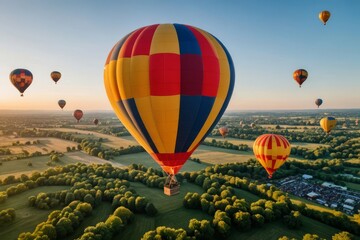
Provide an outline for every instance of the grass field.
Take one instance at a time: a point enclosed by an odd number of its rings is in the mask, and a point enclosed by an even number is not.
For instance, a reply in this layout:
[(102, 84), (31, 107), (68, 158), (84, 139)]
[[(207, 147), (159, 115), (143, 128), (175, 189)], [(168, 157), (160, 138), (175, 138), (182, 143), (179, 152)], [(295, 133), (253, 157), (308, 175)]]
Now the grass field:
[[(245, 144), (252, 148), (254, 141), (252, 140), (239, 139), (235, 138), (231, 138), (227, 137), (228, 138), (223, 138), (219, 136), (215, 136), (217, 137), (209, 137), (205, 139), (208, 141), (212, 141), (212, 139), (215, 139), (217, 141), (227, 141), (230, 143), (237, 145), (241, 144)], [(308, 148), (309, 149), (315, 149), (318, 147), (323, 146), (327, 147), (327, 145), (323, 144), (310, 143), (296, 142), (291, 142), (291, 146), (295, 147), (295, 146)]]
[[(50, 160), (50, 156), (38, 156), (40, 157), (35, 157), (17, 160), (15, 160), (3, 162), (2, 166), (0, 166), (0, 178), (2, 179), (9, 175), (15, 175), (16, 177), (21, 175), (22, 174), (26, 174), (28, 175), (32, 173), (32, 172), (39, 171), (39, 172), (45, 170), (49, 168), (50, 167), (45, 164)], [(61, 161), (60, 160), (59, 165), (65, 165), (68, 163), (66, 162)], [(32, 166), (28, 166), (28, 162), (32, 162)]]
[(353, 183), (347, 182), (345, 182), (347, 187), (353, 190), (360, 192), (360, 184)]
[[(53, 150), (59, 152), (65, 152), (67, 147), (76, 147), (77, 143), (70, 141), (54, 138), (15, 138), (7, 136), (1, 136), (0, 139), (0, 147), (4, 147), (9, 148), (12, 153), (15, 154), (22, 153), (23, 149), (31, 153), (38, 151), (43, 153), (47, 153)], [(18, 143), (24, 144), (29, 141), (32, 143), (37, 140), (41, 141), (40, 142), (39, 144), (35, 144), (16, 146), (12, 146), (12, 144), (18, 141), (20, 142)]]
[(66, 128), (57, 128), (51, 129), (52, 128), (46, 130), (54, 130), (62, 132), (76, 132), (82, 134), (88, 135), (92, 135), (99, 138), (103, 138), (104, 140), (103, 145), (112, 148), (118, 148), (122, 147), (126, 148), (130, 145), (139, 145), (135, 139), (129, 136), (123, 137), (118, 137), (92, 131), (76, 129)]
[(8, 198), (4, 204), (0, 204), (0, 209), (13, 208), (15, 209), (16, 217), (14, 222), (8, 225), (0, 226), (0, 232), (1, 240), (10, 240), (17, 239), (18, 235), (23, 232), (32, 232), (39, 223), (46, 220), (49, 213), (54, 210), (41, 210), (28, 206), (28, 197), (35, 195), (41, 192), (54, 192), (71, 188), (67, 186), (47, 186), (45, 187), (38, 187)]
[(290, 238), (302, 239), (303, 235), (309, 233), (316, 234), (320, 237), (327, 239), (331, 239), (331, 236), (341, 231), (335, 228), (329, 226), (317, 221), (303, 216), (302, 223), (303, 221), (303, 226), (299, 229), (295, 230), (289, 229), (283, 224), (281, 220), (274, 222), (270, 223), (266, 223), (265, 225), (260, 228), (254, 228), (247, 232), (239, 232), (234, 230), (228, 239), (231, 240), (245, 239), (252, 240), (275, 240), (282, 236), (287, 236)]
[(75, 239), (81, 236), (83, 233), (86, 227), (90, 226), (94, 226), (99, 222), (105, 222), (109, 215), (113, 213), (112, 209), (111, 204), (110, 202), (101, 202), (101, 204), (95, 208), (93, 210), (91, 216), (84, 218), (83, 222), (80, 225), (74, 232), (75, 233), (70, 236), (62, 239), (65, 240), (70, 240)]
[(138, 194), (147, 198), (153, 203), (158, 210), (158, 214), (154, 217), (149, 217), (137, 214), (134, 222), (127, 226), (125, 230), (113, 239), (120, 239), (124, 240), (135, 239), (140, 239), (144, 233), (150, 230), (154, 230), (158, 226), (166, 226), (176, 228), (182, 228), (187, 229), (188, 223), (190, 219), (195, 218), (199, 220), (206, 219), (210, 220), (212, 217), (198, 210), (187, 209), (183, 207), (183, 199), (187, 192), (197, 192), (202, 195), (203, 189), (196, 185), (188, 183), (182, 183), (179, 194), (170, 197), (163, 194), (163, 189), (150, 188), (140, 183), (133, 183), (132, 181), (131, 186), (135, 189)]
[[(133, 163), (145, 165), (143, 166), (147, 167), (152, 167), (156, 169), (161, 169), (159, 165), (154, 161), (148, 153), (144, 152), (140, 153), (137, 153), (124, 155), (116, 157), (110, 162), (114, 162), (127, 166), (133, 164)], [(210, 165), (206, 164), (208, 163), (198, 163), (188, 160), (183, 166), (180, 171), (198, 171), (203, 169)]]

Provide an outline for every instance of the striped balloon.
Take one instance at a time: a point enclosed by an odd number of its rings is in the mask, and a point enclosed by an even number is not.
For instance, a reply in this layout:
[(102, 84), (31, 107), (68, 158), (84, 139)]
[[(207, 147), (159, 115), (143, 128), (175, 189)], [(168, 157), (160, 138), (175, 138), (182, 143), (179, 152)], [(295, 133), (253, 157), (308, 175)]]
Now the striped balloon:
[(325, 117), (320, 120), (320, 125), (326, 133), (330, 133), (331, 130), (336, 126), (337, 120), (333, 117)]
[(265, 169), (269, 175), (269, 178), (271, 178), (274, 172), (282, 165), (283, 165), (290, 154), (291, 148), (290, 144), (286, 138), (280, 135), (272, 134), (263, 134), (256, 139), (253, 145), (253, 152), (257, 159), (260, 163)]
[(195, 149), (215, 126), (225, 110), (231, 97), (234, 85), (234, 69), (231, 57), (222, 43), (216, 38), (204, 30), (187, 25), (177, 24), (158, 24), (140, 28), (132, 32), (119, 41), (111, 50), (106, 61), (104, 71), (104, 83), (108, 97), (117, 116), (132, 135), (168, 174), (176, 174)]

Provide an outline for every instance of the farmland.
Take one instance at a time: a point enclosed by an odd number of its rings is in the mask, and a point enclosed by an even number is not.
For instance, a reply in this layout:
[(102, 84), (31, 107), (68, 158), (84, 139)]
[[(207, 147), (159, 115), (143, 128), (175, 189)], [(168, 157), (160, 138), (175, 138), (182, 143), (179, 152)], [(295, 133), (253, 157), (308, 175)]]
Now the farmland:
[[(291, 142), (292, 146), (305, 150), (308, 155), (321, 149), (326, 152), (320, 159), (310, 160), (297, 152), (290, 156), (290, 161), (280, 169), (273, 180), (266, 179), (266, 174), (259, 164), (248, 159), (255, 159), (252, 149), (253, 136), (270, 131), (283, 131), (276, 128), (276, 124), (264, 126), (260, 117), (257, 129), (245, 129), (245, 139), (237, 135), (222, 138), (215, 130), (205, 141), (218, 143), (218, 146), (201, 144), (191, 156), (193, 160), (188, 160), (181, 169), (179, 177), (182, 181), (180, 194), (170, 197), (164, 195), (162, 188), (148, 180), (141, 181), (148, 168), (155, 169), (148, 172), (156, 178), (163, 179), (163, 174), (159, 166), (146, 152), (142, 151), (111, 155), (111, 151), (118, 149), (126, 150), (131, 146), (138, 146), (137, 142), (129, 135), (117, 136), (111, 133), (112, 129), (117, 129), (122, 126), (112, 120), (114, 115), (109, 115), (95, 128), (86, 118), (81, 125), (73, 124), (72, 120), (65, 117), (61, 127), (58, 120), (48, 119), (44, 116), (39, 116), (39, 123), (31, 122), (23, 125), (24, 129), (34, 135), (40, 132), (40, 136), (24, 137), (18, 127), (13, 127), (10, 120), (3, 116), (3, 120), (9, 127), (1, 129), (0, 142), (0, 149), (9, 150), (6, 154), (0, 155), (0, 179), (2, 183), (0, 190), (6, 192), (10, 188), (16, 188), (27, 181), (22, 179), (35, 179), (35, 188), (9, 196), (5, 202), (0, 204), (0, 210), (14, 208), (16, 215), (15, 221), (0, 227), (0, 233), (4, 240), (15, 239), (23, 232), (33, 232), (38, 224), (45, 221), (52, 211), (66, 207), (65, 202), (46, 210), (29, 205), (29, 196), (36, 196), (41, 192), (49, 194), (61, 191), (75, 192), (74, 186), (84, 186), (98, 182), (92, 180), (87, 182), (87, 179), (99, 178), (101, 182), (105, 182), (102, 188), (111, 189), (116, 178), (129, 181), (129, 189), (153, 204), (157, 211), (156, 216), (149, 216), (135, 211), (134, 219), (121, 231), (115, 235), (112, 239), (139, 239), (148, 231), (154, 230), (157, 226), (165, 226), (176, 229), (181, 228), (189, 232), (189, 221), (193, 219), (213, 221), (214, 216), (197, 208), (185, 207), (184, 200), (188, 193), (198, 193), (200, 197), (206, 191), (196, 178), (191, 180), (191, 176), (197, 176), (203, 174), (208, 177), (215, 175), (219, 178), (236, 177), (247, 178), (258, 188), (262, 188), (267, 184), (277, 183), (287, 176), (306, 173), (314, 175), (314, 181), (320, 184), (326, 179), (331, 179), (358, 192), (360, 184), (356, 181), (338, 176), (337, 169), (341, 169), (350, 176), (357, 176), (359, 169), (359, 161), (351, 147), (357, 146), (349, 136), (354, 136), (355, 140), (359, 138), (357, 129), (344, 131), (339, 128), (332, 136), (325, 136), (326, 141), (317, 142), (315, 137), (319, 135), (315, 126), (296, 125), (297, 129), (291, 133), (300, 140)], [(303, 211), (302, 226), (295, 230), (288, 229), (281, 219), (264, 223), (260, 228), (253, 226), (247, 231), (240, 231), (233, 226), (227, 236), (228, 239), (277, 239), (283, 235), (300, 239), (308, 232), (329, 239), (342, 230), (322, 221), (314, 215), (307, 215)], [(74, 230), (63, 238), (67, 240), (81, 238), (87, 228), (106, 221), (114, 211), (114, 203), (104, 198), (99, 204), (93, 207), (92, 214), (84, 218)], [(249, 206), (265, 197), (250, 187), (235, 187), (230, 180), (227, 184), (233, 186), (234, 197), (245, 200)], [(289, 199), (296, 205), (306, 204), (306, 207), (320, 213), (325, 212), (338, 216), (340, 212), (309, 200), (288, 193)], [(101, 146), (108, 155), (108, 159), (95, 155), (88, 149), (81, 148), (87, 140), (95, 148)], [(246, 117), (227, 116), (223, 118), (220, 123), (234, 124)], [(341, 140), (342, 150), (335, 150), (334, 143), (345, 136), (349, 139), (349, 148), (346, 141)], [(296, 118), (288, 118), (288, 124), (280, 127), (290, 129), (295, 126), (290, 124)], [(232, 146), (248, 145), (248, 150), (238, 150)], [(231, 172), (231, 166), (241, 166), (241, 170)], [(313, 169), (303, 168), (301, 164), (313, 164)], [(335, 168), (332, 161), (341, 164), (341, 168)], [(325, 161), (320, 169), (315, 166), (321, 161)], [(348, 215), (349, 221), (355, 221), (353, 215)], [(116, 177), (113, 172), (123, 172)], [(100, 189), (95, 184), (90, 189)], [(83, 196), (78, 195), (79, 199), (84, 202)], [(344, 160), (336, 159), (341, 154)], [(40, 176), (44, 176), (41, 181), (36, 179)], [(52, 137), (45, 137), (49, 132)], [(59, 160), (53, 161), (55, 155)], [(226, 146), (225, 142), (233, 144)], [(221, 166), (226, 166), (224, 172)], [(56, 181), (58, 175), (62, 177)], [(297, 163), (293, 160), (302, 160)], [(350, 125), (350, 129), (356, 127)]]

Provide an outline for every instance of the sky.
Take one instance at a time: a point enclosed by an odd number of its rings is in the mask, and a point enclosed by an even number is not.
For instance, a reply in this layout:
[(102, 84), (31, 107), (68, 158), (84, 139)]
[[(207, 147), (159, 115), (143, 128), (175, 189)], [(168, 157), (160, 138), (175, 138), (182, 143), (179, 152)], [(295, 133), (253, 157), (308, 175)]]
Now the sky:
[[(235, 88), (227, 110), (316, 109), (314, 101), (318, 98), (323, 98), (323, 109), (360, 108), (360, 14), (360, 0), (183, 0), (179, 1), (165, 0), (30, 0), (0, 0), (0, 109), (29, 110), (60, 110), (57, 101), (64, 98), (68, 103), (63, 110), (112, 110), (106, 94), (103, 81), (103, 70), (106, 57), (115, 43), (130, 32), (140, 27), (158, 23), (181, 23), (198, 27), (214, 35), (226, 46), (232, 57), (235, 69)], [(25, 68), (30, 70), (34, 77), (32, 85), (27, 89), (23, 98), (9, 80), (9, 73), (16, 68)], [(309, 77), (300, 89), (292, 77), (293, 71), (302, 67), (308, 71)], [(319, 19), (318, 13), (326, 9), (333, 14), (325, 27)], [(49, 74), (55, 70), (62, 72), (62, 77), (56, 85), (51, 79)]]

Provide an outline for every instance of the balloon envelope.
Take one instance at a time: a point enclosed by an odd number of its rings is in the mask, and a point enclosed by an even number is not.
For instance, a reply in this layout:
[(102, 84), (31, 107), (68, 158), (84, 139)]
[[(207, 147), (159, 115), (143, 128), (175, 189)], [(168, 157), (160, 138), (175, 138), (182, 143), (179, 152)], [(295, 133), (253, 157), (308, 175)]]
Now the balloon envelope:
[(77, 109), (77, 110), (74, 111), (73, 115), (77, 121), (78, 122), (79, 122), (83, 115), (83, 114), (82, 110)]
[(104, 82), (108, 97), (117, 116), (132, 135), (168, 174), (176, 174), (185, 162), (200, 143), (216, 125), (226, 108), (231, 97), (234, 85), (234, 67), (229, 53), (220, 41), (212, 35), (203, 30), (188, 25), (176, 24), (157, 24), (137, 29), (120, 40), (111, 50), (106, 61), (104, 71)]
[(64, 100), (60, 100), (58, 101), (58, 105), (59, 105), (62, 110), (66, 104), (66, 101)]
[(12, 83), (18, 90), (21, 94), (22, 97), (24, 92), (31, 84), (33, 79), (33, 75), (32, 74), (29, 70), (25, 69), (14, 69), (10, 74), (9, 78)]
[(304, 69), (299, 69), (295, 71), (294, 70), (293, 77), (294, 79), (299, 85), (300, 88), (304, 81), (306, 80), (308, 76), (308, 72)]
[(271, 178), (273, 173), (282, 165), (283, 165), (290, 154), (291, 148), (290, 144), (286, 138), (280, 135), (274, 134), (263, 134), (256, 139), (253, 145), (253, 151), (255, 156), (260, 163), (265, 169), (269, 175), (269, 178)]
[(51, 74), (51, 77), (56, 84), (57, 82), (61, 77), (61, 73), (57, 71), (53, 71)]
[(93, 122), (96, 126), (97, 124), (98, 126), (99, 120), (95, 118), (93, 121)]
[(219, 132), (222, 136), (223, 137), (225, 138), (229, 131), (228, 127), (224, 126), (225, 127), (220, 127), (219, 130)]
[(325, 10), (325, 11), (320, 12), (319, 15), (319, 19), (324, 23), (322, 24), (326, 25), (326, 23), (329, 19), (331, 15), (331, 14), (330, 12)]
[(317, 99), (316, 98), (315, 103), (318, 107), (319, 109), (319, 107), (323, 102), (323, 100), (321, 99)]
[(320, 125), (326, 133), (330, 133), (331, 130), (336, 126), (337, 120), (333, 117), (325, 117), (320, 120)]

